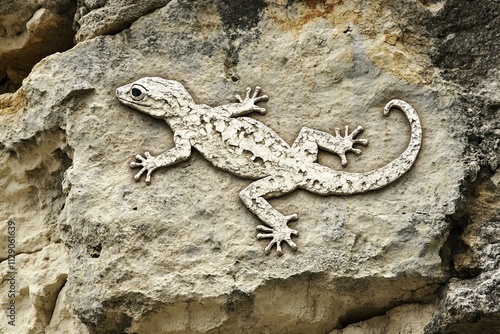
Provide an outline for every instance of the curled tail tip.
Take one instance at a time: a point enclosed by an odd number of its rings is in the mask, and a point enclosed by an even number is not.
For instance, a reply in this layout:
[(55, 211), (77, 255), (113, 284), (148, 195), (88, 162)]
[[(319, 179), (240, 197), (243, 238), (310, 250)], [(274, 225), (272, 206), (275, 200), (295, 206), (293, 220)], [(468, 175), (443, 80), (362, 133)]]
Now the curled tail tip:
[(384, 108), (384, 115), (387, 116), (392, 108), (396, 107), (402, 111), (410, 121), (411, 122), (415, 121), (419, 122), (419, 118), (415, 110), (411, 105), (406, 102), (402, 100), (397, 99), (393, 99), (386, 104)]
[(394, 100), (391, 100), (386, 104), (384, 108), (384, 112), (383, 112), (386, 117), (389, 113), (392, 107), (396, 106), (401, 108), (403, 104), (407, 104), (404, 101), (396, 99), (392, 99)]

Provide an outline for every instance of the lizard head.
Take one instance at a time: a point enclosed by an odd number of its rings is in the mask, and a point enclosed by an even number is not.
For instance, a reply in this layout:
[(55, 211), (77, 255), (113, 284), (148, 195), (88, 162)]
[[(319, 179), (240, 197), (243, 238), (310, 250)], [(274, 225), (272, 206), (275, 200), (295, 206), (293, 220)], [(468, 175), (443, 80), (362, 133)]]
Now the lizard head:
[(116, 91), (116, 95), (119, 101), (124, 104), (151, 116), (158, 118), (181, 117), (187, 115), (195, 103), (191, 96), (179, 82), (172, 80), (168, 80), (156, 77), (144, 77), (130, 84), (119, 87)]

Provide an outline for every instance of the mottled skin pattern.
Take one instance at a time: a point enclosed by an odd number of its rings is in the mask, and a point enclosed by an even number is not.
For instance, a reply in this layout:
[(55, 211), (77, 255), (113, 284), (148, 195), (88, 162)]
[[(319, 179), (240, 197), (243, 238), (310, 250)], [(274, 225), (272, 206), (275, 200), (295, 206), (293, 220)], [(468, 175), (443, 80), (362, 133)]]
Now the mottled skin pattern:
[(345, 195), (365, 192), (383, 187), (400, 177), (411, 168), (420, 150), (422, 133), (419, 119), (414, 109), (404, 101), (392, 100), (383, 108), (386, 116), (392, 107), (397, 107), (406, 115), (411, 127), (411, 140), (406, 150), (396, 159), (384, 167), (364, 173), (353, 173), (333, 170), (317, 163), (318, 150), (322, 149), (340, 156), (343, 167), (347, 164), (346, 152), (362, 153), (359, 149), (353, 148), (355, 144), (367, 145), (367, 140), (354, 138), (363, 130), (360, 126), (349, 135), (347, 126), (343, 137), (337, 128), (335, 136), (304, 127), (291, 147), (272, 130), (256, 120), (241, 116), (255, 111), (265, 114), (265, 109), (255, 105), (256, 102), (267, 100), (267, 96), (259, 96), (260, 88), (256, 87), (254, 93), (248, 88), (244, 99), (236, 95), (238, 103), (214, 107), (195, 103), (184, 87), (178, 82), (155, 77), (147, 77), (117, 89), (116, 94), (120, 102), (151, 116), (165, 120), (174, 133), (175, 147), (155, 157), (146, 152), (136, 156), (137, 161), (131, 163), (132, 168), (142, 168), (135, 176), (136, 181), (146, 172), (146, 183), (150, 183), (152, 172), (158, 168), (172, 165), (189, 158), (193, 147), (213, 165), (240, 177), (256, 180), (240, 192), (241, 201), (266, 225), (258, 225), (258, 238), (272, 238), (265, 250), (267, 254), (275, 244), (278, 256), (282, 254), (281, 242), (285, 241), (294, 251), (298, 247), (291, 239), (292, 235), (297, 236), (298, 232), (286, 226), (289, 221), (299, 219), (296, 214), (285, 216), (272, 207), (266, 199), (283, 195), (300, 188), (319, 195)]

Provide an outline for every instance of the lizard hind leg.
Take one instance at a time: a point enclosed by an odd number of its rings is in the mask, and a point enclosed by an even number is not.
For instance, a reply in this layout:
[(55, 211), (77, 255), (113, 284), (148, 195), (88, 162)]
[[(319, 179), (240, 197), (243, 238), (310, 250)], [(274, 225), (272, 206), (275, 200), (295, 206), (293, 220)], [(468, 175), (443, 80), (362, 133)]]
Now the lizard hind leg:
[(288, 222), (294, 220), (298, 220), (298, 215), (294, 214), (287, 216), (284, 215), (272, 207), (265, 198), (278, 197), (296, 190), (298, 186), (294, 183), (292, 177), (280, 176), (269, 176), (253, 182), (239, 193), (240, 197), (245, 206), (261, 220), (266, 225), (261, 225), (257, 226), (257, 230), (264, 232), (257, 235), (258, 239), (268, 238), (272, 239), (264, 251), (269, 254), (273, 246), (276, 245), (277, 256), (281, 256), (283, 253), (281, 246), (281, 242), (286, 242), (292, 250), (296, 250), (297, 246), (291, 239), (292, 236), (298, 236), (298, 231), (291, 229), (287, 226)]
[(317, 158), (318, 150), (320, 148), (337, 155), (341, 158), (341, 163), (343, 167), (347, 166), (346, 152), (352, 152), (358, 155), (361, 155), (361, 150), (353, 147), (356, 144), (367, 145), (369, 140), (363, 139), (355, 139), (356, 136), (363, 131), (363, 127), (359, 126), (351, 133), (349, 134), (348, 126), (345, 126), (345, 132), (344, 136), (341, 136), (339, 128), (335, 129), (336, 135), (334, 136), (328, 133), (321, 131), (303, 127), (297, 138), (292, 146), (292, 149), (297, 157), (300, 157), (309, 161), (316, 162)]

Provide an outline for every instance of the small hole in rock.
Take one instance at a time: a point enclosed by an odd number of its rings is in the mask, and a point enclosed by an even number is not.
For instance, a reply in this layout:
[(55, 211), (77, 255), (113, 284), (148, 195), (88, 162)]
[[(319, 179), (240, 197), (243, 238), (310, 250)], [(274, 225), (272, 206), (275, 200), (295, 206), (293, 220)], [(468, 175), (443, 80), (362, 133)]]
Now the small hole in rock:
[(95, 246), (87, 246), (87, 249), (89, 253), (92, 258), (99, 258), (102, 248), (102, 244), (99, 244)]

